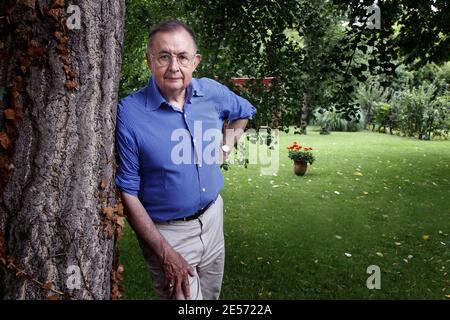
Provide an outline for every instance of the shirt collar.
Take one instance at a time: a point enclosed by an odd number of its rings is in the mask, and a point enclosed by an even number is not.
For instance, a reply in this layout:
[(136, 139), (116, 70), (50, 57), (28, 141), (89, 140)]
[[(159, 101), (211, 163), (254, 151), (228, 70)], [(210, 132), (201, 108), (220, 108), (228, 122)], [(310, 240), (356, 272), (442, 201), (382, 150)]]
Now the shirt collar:
[[(146, 109), (152, 111), (156, 110), (163, 104), (168, 104), (164, 97), (161, 94), (159, 90), (153, 77), (150, 78), (146, 92)], [(187, 92), (188, 96), (189, 102), (192, 96), (199, 97), (203, 96), (204, 94), (200, 85), (197, 79), (193, 78), (188, 88)]]
[(197, 79), (195, 78), (193, 78), (190, 85), (192, 89), (193, 95), (193, 96), (197, 96), (199, 97), (204, 96), (204, 94), (200, 85)]
[(159, 108), (163, 103), (167, 103), (163, 96), (161, 94), (157, 86), (153, 77), (150, 77), (146, 92), (146, 109), (152, 111), (153, 111)]

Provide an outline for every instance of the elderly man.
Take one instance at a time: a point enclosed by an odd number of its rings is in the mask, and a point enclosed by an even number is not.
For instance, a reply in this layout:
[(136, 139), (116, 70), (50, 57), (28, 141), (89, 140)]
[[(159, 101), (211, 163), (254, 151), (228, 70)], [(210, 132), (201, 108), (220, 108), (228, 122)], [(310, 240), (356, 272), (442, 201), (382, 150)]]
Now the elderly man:
[[(197, 51), (194, 35), (188, 26), (177, 21), (169, 21), (158, 25), (149, 33), (147, 59), (152, 75), (147, 86), (120, 101), (118, 109), (116, 137), (119, 160), (116, 183), (120, 190), (130, 225), (135, 231), (147, 262), (158, 299), (218, 299), (220, 294), (224, 268), (223, 201), (219, 193), (223, 185), (223, 177), (220, 170), (221, 161), (232, 149), (246, 125), (256, 110), (249, 102), (213, 80), (205, 78), (197, 79), (192, 77), (192, 73), (202, 60)], [(229, 139), (223, 139), (221, 133), (224, 120), (228, 120), (227, 130), (234, 130)]]

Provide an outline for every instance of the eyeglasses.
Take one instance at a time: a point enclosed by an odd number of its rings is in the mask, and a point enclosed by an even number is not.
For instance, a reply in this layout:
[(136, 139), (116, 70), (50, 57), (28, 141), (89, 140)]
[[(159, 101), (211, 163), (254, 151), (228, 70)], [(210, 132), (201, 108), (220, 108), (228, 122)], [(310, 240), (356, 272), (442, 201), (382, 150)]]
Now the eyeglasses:
[(184, 67), (188, 67), (191, 66), (194, 59), (196, 55), (196, 53), (191, 56), (187, 54), (185, 54), (173, 55), (168, 53), (164, 53), (157, 55), (156, 56), (150, 53), (151, 58), (152, 57), (156, 57), (156, 59), (155, 59), (157, 63), (160, 67), (164, 67), (168, 66), (172, 62), (172, 58), (175, 56), (177, 60), (178, 64)]

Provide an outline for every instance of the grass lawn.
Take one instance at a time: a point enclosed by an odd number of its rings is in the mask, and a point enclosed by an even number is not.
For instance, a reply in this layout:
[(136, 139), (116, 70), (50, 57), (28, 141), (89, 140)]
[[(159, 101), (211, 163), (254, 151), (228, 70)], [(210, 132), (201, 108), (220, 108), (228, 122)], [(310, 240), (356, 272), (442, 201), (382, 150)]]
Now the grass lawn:
[[(308, 136), (282, 134), (280, 141), (280, 166), (276, 175), (268, 176), (260, 175), (259, 165), (250, 165), (247, 169), (237, 166), (224, 173), (225, 185), (222, 194), (225, 204), (226, 263), (222, 299), (450, 299), (450, 141), (423, 141), (369, 132), (349, 133), (334, 132), (330, 135), (322, 135), (310, 129)], [(132, 230), (128, 225), (121, 243), (121, 261), (125, 268), (124, 277), (125, 299), (150, 299), (154, 297), (144, 261)], [(295, 142), (315, 149), (316, 161), (303, 177), (295, 177), (286, 147)], [(368, 276), (367, 268), (372, 265), (380, 266), (381, 274), (381, 289), (369, 290), (366, 285)]]

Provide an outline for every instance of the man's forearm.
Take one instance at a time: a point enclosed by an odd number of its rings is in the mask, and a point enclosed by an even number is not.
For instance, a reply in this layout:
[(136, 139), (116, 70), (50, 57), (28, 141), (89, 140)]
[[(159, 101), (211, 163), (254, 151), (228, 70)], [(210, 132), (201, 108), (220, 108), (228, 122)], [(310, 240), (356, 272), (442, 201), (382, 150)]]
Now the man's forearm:
[(122, 198), (125, 208), (127, 212), (127, 217), (130, 224), (139, 237), (148, 245), (161, 261), (163, 259), (164, 253), (166, 249), (169, 245), (165, 239), (161, 235), (152, 220), (147, 213), (146, 209), (143, 206), (139, 199), (135, 196), (130, 195), (122, 191)]
[(194, 276), (194, 270), (185, 259), (177, 252), (173, 249), (160, 233), (140, 201), (137, 197), (122, 192), (122, 200), (127, 211), (128, 221), (138, 235), (150, 248), (158, 258), (164, 274), (168, 292), (171, 298), (181, 299), (185, 298), (190, 299), (189, 276)]
[(227, 124), (225, 137), (224, 140), (224, 144), (228, 145), (232, 150), (234, 146), (239, 140), (239, 139), (242, 135), (243, 134), (248, 122), (248, 119), (237, 119)]

